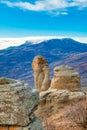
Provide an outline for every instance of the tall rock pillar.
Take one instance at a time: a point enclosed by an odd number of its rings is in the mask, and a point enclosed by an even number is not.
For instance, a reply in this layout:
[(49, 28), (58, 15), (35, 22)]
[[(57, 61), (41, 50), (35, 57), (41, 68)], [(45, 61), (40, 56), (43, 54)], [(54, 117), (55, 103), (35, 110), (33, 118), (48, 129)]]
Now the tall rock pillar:
[(45, 58), (41, 56), (36, 56), (33, 61), (32, 63), (32, 67), (34, 72), (34, 79), (35, 87), (37, 90), (39, 92), (47, 90), (50, 86), (50, 82), (51, 82), (49, 77), (50, 75), (50, 69), (49, 69), (47, 60)]

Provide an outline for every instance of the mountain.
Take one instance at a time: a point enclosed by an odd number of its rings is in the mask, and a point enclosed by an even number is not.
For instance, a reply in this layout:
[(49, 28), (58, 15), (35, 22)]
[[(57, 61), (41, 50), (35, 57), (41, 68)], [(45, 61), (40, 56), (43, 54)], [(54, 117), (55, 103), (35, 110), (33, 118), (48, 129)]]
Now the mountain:
[(87, 48), (87, 44), (82, 43), (75, 41), (71, 39), (50, 39), (52, 40), (47, 40), (37, 44), (32, 44), (32, 43), (27, 41), (25, 44), (15, 47), (10, 47), (6, 49), (2, 50), (0, 50), (0, 76), (3, 77), (7, 77), (11, 78), (20, 79), (28, 81), (32, 86), (33, 84), (33, 74), (31, 64), (34, 57), (38, 55), (41, 55), (47, 58), (49, 64), (52, 71), (51, 72), (51, 78), (53, 74), (53, 68), (58, 65), (64, 64), (65, 65), (70, 65), (72, 66), (81, 74), (82, 78), (82, 85), (85, 86), (87, 85)]

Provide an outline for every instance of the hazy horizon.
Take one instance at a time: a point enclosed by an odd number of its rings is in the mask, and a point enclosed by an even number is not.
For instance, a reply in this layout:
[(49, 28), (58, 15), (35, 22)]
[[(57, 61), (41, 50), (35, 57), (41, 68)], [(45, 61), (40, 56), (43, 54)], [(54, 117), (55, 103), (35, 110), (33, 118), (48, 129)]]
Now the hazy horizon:
[(0, 49), (5, 49), (11, 46), (18, 46), (25, 43), (27, 41), (29, 41), (33, 43), (34, 44), (39, 43), (45, 40), (56, 39), (70, 38), (79, 42), (87, 44), (87, 38), (85, 37), (77, 38), (79, 37), (68, 37), (60, 36), (62, 37), (56, 36), (33, 36), (31, 37), (27, 37), (13, 38), (0, 38)]
[(31, 40), (31, 41), (35, 42), (51, 38), (71, 38), (80, 42), (87, 43), (87, 0), (19, 0), (0, 0), (0, 49), (6, 48), (10, 46), (14, 46), (19, 45), (23, 43), (27, 40)]

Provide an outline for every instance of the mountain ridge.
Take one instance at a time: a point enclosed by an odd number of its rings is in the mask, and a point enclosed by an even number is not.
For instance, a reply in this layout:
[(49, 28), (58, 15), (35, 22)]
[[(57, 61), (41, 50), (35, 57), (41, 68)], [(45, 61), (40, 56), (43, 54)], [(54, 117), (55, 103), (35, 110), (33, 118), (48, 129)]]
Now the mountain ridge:
[[(58, 65), (65, 64), (73, 66), (81, 75), (83, 77), (85, 77), (85, 83), (84, 85), (87, 85), (86, 78), (87, 74), (87, 68), (86, 70), (87, 63), (86, 59), (87, 55), (87, 44), (78, 42), (74, 40), (70, 39), (65, 39), (66, 38), (62, 39), (56, 39), (46, 40), (42, 42), (37, 44), (33, 44), (27, 41), (28, 42), (19, 46), (14, 47), (10, 47), (6, 49), (2, 50), (0, 50), (0, 76), (11, 78), (20, 79), (28, 81), (32, 86), (33, 84), (33, 75), (31, 65), (33, 58), (37, 55), (41, 55), (47, 58), (48, 61), (50, 66), (52, 69), (53, 71), (53, 67), (57, 66)], [(51, 74), (51, 78), (53, 74), (53, 72), (52, 71)], [(81, 66), (85, 66), (85, 68), (84, 68)], [(86, 76), (84, 76), (85, 74)], [(83, 82), (81, 83), (83, 84)], [(84, 70), (85, 69), (85, 72)]]

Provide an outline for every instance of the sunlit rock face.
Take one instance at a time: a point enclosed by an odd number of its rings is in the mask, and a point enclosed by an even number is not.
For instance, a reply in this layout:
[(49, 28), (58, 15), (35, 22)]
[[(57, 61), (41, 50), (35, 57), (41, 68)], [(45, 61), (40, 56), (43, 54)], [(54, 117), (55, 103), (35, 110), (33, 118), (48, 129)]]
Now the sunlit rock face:
[(54, 75), (51, 83), (51, 87), (49, 88), (54, 89), (59, 89), (57, 90), (66, 89), (73, 91), (79, 90), (80, 88), (80, 76), (72, 67), (68, 66), (66, 66), (62, 65), (62, 66), (55, 67), (54, 70)]
[[(62, 65), (54, 68), (54, 74), (50, 84), (49, 85), (48, 89), (44, 90), (45, 91), (41, 90), (39, 92), (39, 98), (40, 100), (38, 108), (35, 112), (37, 116), (43, 120), (43, 126), (44, 124), (44, 119), (50, 122), (51, 122), (50, 125), (53, 124), (55, 126), (56, 130), (67, 130), (67, 129), (72, 130), (83, 130), (78, 128), (80, 127), (73, 126), (73, 129), (70, 127), (73, 125), (72, 122), (68, 121), (68, 119), (66, 115), (67, 113), (68, 108), (70, 107), (70, 108), (79, 102), (84, 100), (85, 102), (86, 98), (86, 94), (85, 92), (81, 90), (80, 80), (80, 76), (78, 72), (76, 72), (73, 68), (69, 66)], [(46, 73), (48, 73), (48, 68), (46, 67), (41, 67), (42, 70), (43, 71), (44, 69), (42, 69), (43, 68), (45, 68), (45, 70)], [(42, 83), (40, 89), (42, 88), (43, 82)], [(39, 87), (35, 86), (37, 90), (39, 89), (37, 88)], [(39, 69), (37, 69), (37, 72), (39, 72)], [(39, 66), (41, 63), (42, 62), (39, 62)], [(33, 67), (34, 72), (36, 71)], [(68, 123), (68, 127), (66, 127), (67, 125)], [(48, 128), (50, 130), (49, 125)], [(50, 74), (49, 72), (48, 76)], [(42, 81), (40, 80), (38, 80), (38, 81)], [(44, 87), (46, 85), (45, 83)], [(38, 58), (37, 56), (36, 58)], [(36, 81), (37, 83), (37, 79)], [(47, 128), (46, 126), (45, 128)], [(34, 74), (35, 76), (35, 73)]]
[[(36, 92), (31, 91), (33, 90), (29, 87), (30, 86), (23, 81), (21, 81), (5, 78), (0, 78), (0, 130), (2, 129), (4, 130), (6, 127), (9, 128), (5, 130), (10, 130), (13, 130), (11, 129), (17, 130), (15, 129), (20, 130), (26, 128), (26, 130), (28, 130), (27, 126), (31, 127), (30, 128), (30, 130), (41, 130), (43, 129), (40, 122), (39, 120), (38, 122), (39, 118), (38, 120), (34, 114), (34, 112), (37, 107), (39, 99), (38, 97), (38, 93), (35, 91)], [(34, 124), (38, 125), (38, 128), (34, 129), (31, 128), (32, 124)], [(13, 126), (15, 127), (12, 127)]]
[(41, 56), (37, 56), (33, 59), (32, 66), (34, 73), (34, 80), (35, 88), (36, 88), (38, 92), (45, 91), (50, 87), (50, 83), (51, 83), (49, 76), (50, 76), (50, 71), (47, 60), (43, 57)]

